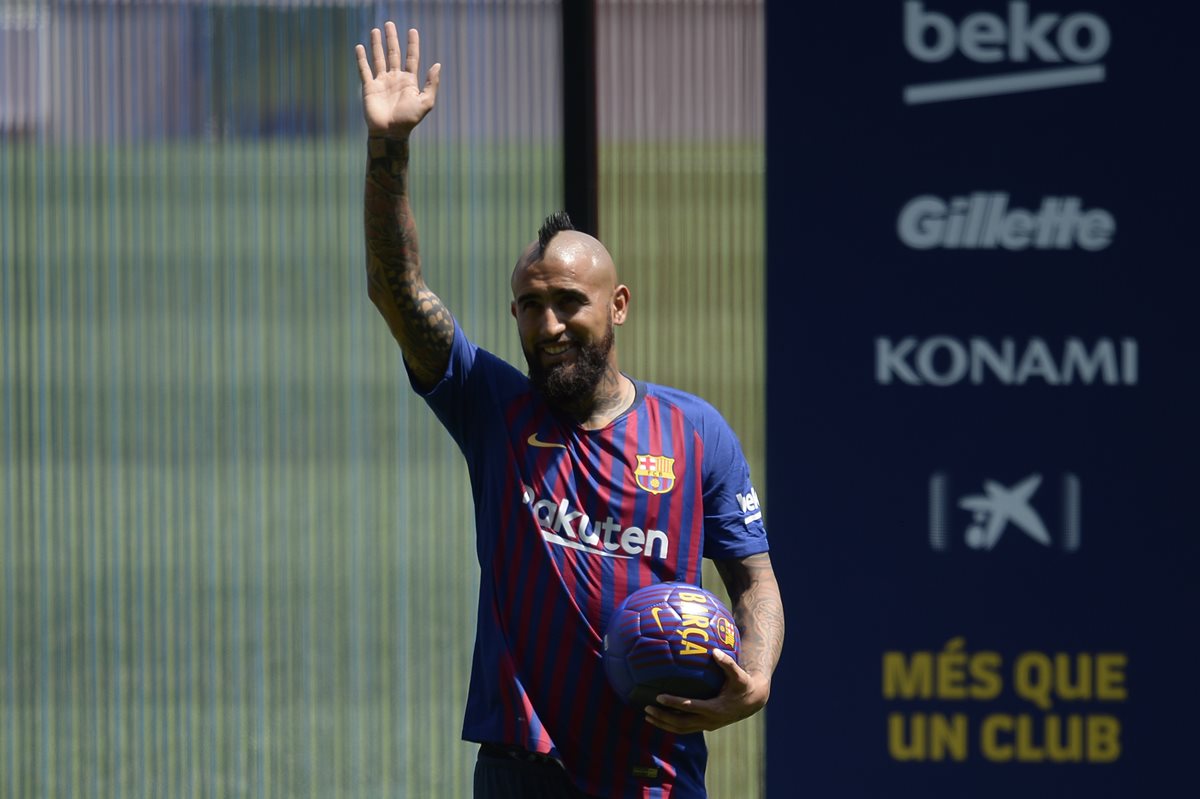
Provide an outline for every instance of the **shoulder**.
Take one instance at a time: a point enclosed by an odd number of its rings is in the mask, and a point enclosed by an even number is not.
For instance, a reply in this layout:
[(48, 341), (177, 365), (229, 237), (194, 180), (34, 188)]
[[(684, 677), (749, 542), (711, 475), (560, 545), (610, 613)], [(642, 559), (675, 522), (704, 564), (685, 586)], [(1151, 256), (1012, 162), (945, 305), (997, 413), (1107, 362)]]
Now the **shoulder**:
[(710, 403), (701, 397), (677, 388), (645, 382), (647, 398), (652, 398), (668, 407), (678, 410), (688, 422), (702, 430), (714, 424), (723, 427), (727, 427), (725, 420), (718, 410)]
[(502, 357), (482, 347), (477, 347), (475, 357), (476, 370), (484, 376), (487, 382), (495, 386), (501, 395), (508, 396), (532, 392), (532, 385), (527, 375), (522, 372)]
[(702, 449), (705, 467), (715, 479), (734, 466), (746, 462), (739, 438), (729, 423), (715, 406), (703, 398), (689, 392), (669, 386), (647, 384), (646, 395), (681, 415), (684, 428), (691, 431)]
[(530, 391), (531, 387), (527, 376), (499, 356), (473, 342), (456, 321), (450, 359), (443, 374), (433, 386), (426, 388), (413, 381), (413, 388), (427, 399), (435, 401), (440, 397), (464, 394), (468, 395), (481, 391), (499, 398), (504, 398)]

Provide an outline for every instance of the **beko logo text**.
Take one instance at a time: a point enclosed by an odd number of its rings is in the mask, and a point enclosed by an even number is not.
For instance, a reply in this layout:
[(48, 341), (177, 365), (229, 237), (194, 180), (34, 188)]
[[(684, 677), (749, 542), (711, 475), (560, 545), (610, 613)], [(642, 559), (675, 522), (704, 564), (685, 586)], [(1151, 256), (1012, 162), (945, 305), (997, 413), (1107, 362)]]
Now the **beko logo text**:
[(897, 340), (882, 336), (875, 339), (875, 378), (877, 383), (943, 387), (966, 383), (977, 385), (992, 381), (1007, 385), (1022, 385), (1035, 381), (1050, 385), (1096, 384), (1133, 386), (1138, 384), (1138, 342), (1131, 338), (1100, 338), (1090, 346), (1080, 338), (1067, 337), (1060, 348), (1054, 349), (1042, 338), (1032, 337), (1020, 345), (1012, 338), (1002, 338), (998, 344), (979, 336), (963, 340), (949, 336), (934, 336), (923, 339), (910, 336)]
[(1040, 250), (1080, 248), (1087, 251), (1103, 250), (1111, 244), (1116, 228), (1114, 216), (1102, 208), (1084, 209), (1082, 199), (1076, 196), (1044, 197), (1038, 211), (1009, 206), (1009, 194), (1001, 192), (975, 192), (968, 196), (956, 196), (947, 200), (931, 195), (921, 195), (910, 200), (902, 209), (897, 220), (897, 232), (902, 242), (913, 249), (992, 249), (1023, 250), (1029, 248)]
[(1105, 20), (1096, 14), (1081, 11), (1063, 16), (1057, 13), (1031, 13), (1029, 3), (1015, 0), (1007, 4), (1007, 18), (988, 12), (973, 12), (957, 23), (945, 14), (927, 8), (918, 0), (910, 0), (904, 4), (903, 38), (906, 50), (917, 60), (927, 63), (937, 63), (947, 60), (957, 51), (971, 61), (983, 64), (1006, 62), (1023, 65), (1033, 60), (1060, 66), (973, 78), (909, 85), (904, 88), (904, 101), (911, 105), (1067, 87), (1105, 81), (1105, 67), (1099, 63), (1111, 45), (1111, 32)]

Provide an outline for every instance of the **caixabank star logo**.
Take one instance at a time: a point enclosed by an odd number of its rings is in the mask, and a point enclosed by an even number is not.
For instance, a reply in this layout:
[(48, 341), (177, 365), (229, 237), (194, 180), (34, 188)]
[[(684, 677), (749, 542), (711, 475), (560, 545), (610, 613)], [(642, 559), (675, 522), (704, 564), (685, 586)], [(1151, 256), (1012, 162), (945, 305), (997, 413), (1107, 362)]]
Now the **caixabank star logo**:
[(1026, 474), (1015, 479), (954, 480), (949, 472), (939, 471), (931, 476), (929, 482), (929, 546), (939, 552), (955, 550), (988, 553), (1002, 548), (1033, 544), (1034, 549), (1056, 550), (1072, 554), (1082, 546), (1082, 490), (1080, 478), (1072, 472), (1064, 472), (1047, 479), (1037, 472)]

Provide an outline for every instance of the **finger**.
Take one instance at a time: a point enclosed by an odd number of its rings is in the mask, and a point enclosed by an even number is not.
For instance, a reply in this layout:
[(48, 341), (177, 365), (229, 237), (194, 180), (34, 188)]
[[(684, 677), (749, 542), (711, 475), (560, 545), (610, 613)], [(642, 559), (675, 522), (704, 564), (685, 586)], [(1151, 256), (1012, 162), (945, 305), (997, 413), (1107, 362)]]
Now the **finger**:
[(653, 706), (647, 706), (644, 710), (647, 721), (660, 729), (677, 734), (692, 731), (696, 728), (695, 720), (687, 714), (683, 714)]
[(738, 683), (749, 686), (750, 682), (750, 678), (748, 672), (741, 668), (735, 660), (722, 650), (718, 649), (712, 649), (712, 657), (725, 672), (728, 678), (735, 679)]
[(437, 91), (440, 84), (441, 63), (435, 63), (430, 69), (427, 75), (427, 80), (423, 92), (429, 95), (429, 101), (431, 105), (436, 102)]
[(690, 729), (709, 729), (713, 723), (725, 718), (727, 703), (718, 696), (708, 700), (683, 698), (661, 695), (655, 699), (664, 707), (660, 711), (660, 717), (664, 714), (677, 724), (686, 726)]
[(673, 726), (647, 713), (646, 720), (651, 725), (668, 732), (676, 733), (679, 732), (671, 727)]
[(376, 28), (372, 28), (370, 35), (370, 39), (374, 68), (374, 74), (378, 76), (386, 72), (387, 66), (384, 53), (380, 29)]
[(387, 50), (387, 61), (389, 69), (399, 70), (402, 69), (402, 60), (397, 30), (393, 22), (389, 21), (385, 23)]
[(407, 37), (407, 58), (405, 64), (405, 70), (416, 76), (419, 69), (420, 55), (419, 32), (414, 28), (408, 30)]
[(660, 705), (670, 709), (674, 712), (690, 713), (694, 711), (692, 699), (664, 694), (657, 695), (655, 700)]
[(373, 80), (372, 71), (367, 59), (366, 50), (363, 45), (359, 44), (355, 46), (355, 52), (361, 80), (364, 85)]
[(694, 731), (688, 728), (672, 723), (669, 721), (656, 719), (647, 717), (647, 722), (663, 731), (678, 735)]

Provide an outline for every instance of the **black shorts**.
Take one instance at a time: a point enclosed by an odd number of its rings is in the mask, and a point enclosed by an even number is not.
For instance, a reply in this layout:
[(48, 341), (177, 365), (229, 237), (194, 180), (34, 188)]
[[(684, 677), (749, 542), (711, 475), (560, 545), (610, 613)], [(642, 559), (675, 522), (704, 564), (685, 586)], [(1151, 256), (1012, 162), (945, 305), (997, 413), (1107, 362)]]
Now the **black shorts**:
[(582, 792), (571, 783), (562, 765), (555, 759), (506, 745), (484, 744), (480, 748), (474, 773), (474, 799), (594, 799)]

